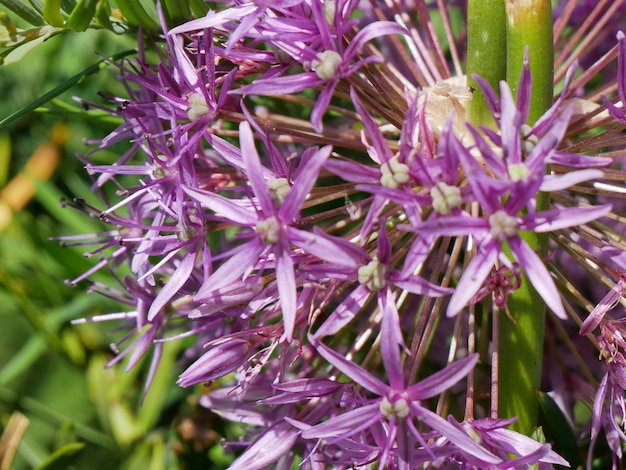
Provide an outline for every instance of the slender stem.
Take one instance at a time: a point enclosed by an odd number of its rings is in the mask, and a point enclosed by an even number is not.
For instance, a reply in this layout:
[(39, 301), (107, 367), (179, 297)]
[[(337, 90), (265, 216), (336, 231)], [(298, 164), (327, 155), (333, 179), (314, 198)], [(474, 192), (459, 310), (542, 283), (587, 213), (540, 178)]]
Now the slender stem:
[(468, 31), (467, 75), (468, 85), (474, 90), (473, 98), (468, 104), (468, 114), (469, 122), (475, 125), (484, 125), (493, 127), (495, 123), (486, 103), (482, 92), (472, 75), (478, 75), (487, 80), (494, 90), (498, 90), (500, 81), (506, 78), (506, 22), (504, 0), (468, 0), (467, 25)]
[[(526, 277), (522, 275), (522, 283), (519, 289), (510, 296), (508, 304), (513, 319), (501, 315), (499, 325), (499, 394), (498, 413), (501, 418), (515, 416), (519, 417), (513, 429), (530, 436), (537, 424), (538, 405), (536, 393), (540, 385), (545, 319), (545, 303), (536, 292)], [(553, 94), (553, 54), (551, 0), (506, 0), (507, 50), (507, 80), (514, 94), (517, 90), (525, 52), (528, 48), (532, 80), (532, 92), (529, 119), (529, 124), (535, 121), (551, 106)], [(545, 257), (547, 253), (547, 235), (527, 232), (521, 234), (522, 239), (533, 249), (538, 250), (540, 256)], [(541, 192), (537, 197), (537, 210), (544, 210), (549, 204), (547, 195)]]
[(533, 123), (551, 106), (553, 97), (554, 58), (553, 43), (553, 29), (551, 5), (551, 0), (506, 0), (506, 40), (507, 44), (506, 61), (507, 66), (506, 79), (514, 94), (517, 90), (526, 48), (528, 48), (532, 78), (532, 91), (529, 123)]

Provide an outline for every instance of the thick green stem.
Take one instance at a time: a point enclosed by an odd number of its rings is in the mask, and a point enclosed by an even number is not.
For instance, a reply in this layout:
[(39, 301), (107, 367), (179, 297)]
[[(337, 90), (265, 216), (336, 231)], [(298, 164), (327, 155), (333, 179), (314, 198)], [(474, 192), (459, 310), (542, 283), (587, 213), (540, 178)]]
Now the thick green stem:
[(476, 74), (487, 80), (494, 90), (499, 91), (499, 81), (506, 79), (506, 22), (504, 0), (469, 0), (467, 24), (468, 30), (467, 76), (468, 84), (474, 91), (473, 98), (468, 104), (468, 120), (475, 125), (484, 125), (493, 127), (495, 123), (491, 114), (488, 109), (482, 92), (472, 75)]
[[(545, 304), (524, 275), (521, 287), (509, 297), (508, 306), (514, 321), (503, 315), (499, 321), (499, 416), (503, 418), (517, 416), (519, 420), (512, 426), (515, 430), (530, 436), (537, 424), (538, 404), (536, 393), (539, 389), (543, 351), (545, 312)], [(533, 123), (551, 106), (553, 95), (553, 54), (551, 0), (506, 0), (507, 50), (507, 81), (515, 95), (517, 89), (526, 47), (528, 48), (532, 80), (532, 95), (529, 122)], [(539, 250), (539, 256), (547, 255), (547, 234), (521, 233), (522, 237), (532, 249)], [(544, 210), (549, 204), (547, 194), (540, 193), (537, 197), (537, 210)]]
[(506, 12), (506, 35), (507, 47), (506, 60), (507, 66), (506, 79), (513, 92), (517, 91), (518, 85), (526, 48), (528, 48), (532, 78), (532, 92), (529, 122), (533, 123), (552, 105), (553, 93), (553, 61), (554, 63), (552, 13), (550, 0), (505, 0)]

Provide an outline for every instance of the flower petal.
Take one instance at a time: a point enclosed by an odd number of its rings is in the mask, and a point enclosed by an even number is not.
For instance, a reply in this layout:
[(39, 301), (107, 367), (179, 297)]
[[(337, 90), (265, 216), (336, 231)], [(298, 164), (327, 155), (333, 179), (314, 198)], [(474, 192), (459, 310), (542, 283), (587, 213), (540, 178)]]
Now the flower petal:
[(483, 244), (466, 268), (450, 300), (446, 314), (449, 317), (455, 316), (465, 307), (480, 288), (486, 278), (493, 267), (500, 251), (500, 244), (490, 237), (489, 240)]
[(567, 316), (560, 298), (559, 293), (550, 274), (542, 260), (538, 256), (520, 237), (511, 237), (508, 242), (519, 264), (525, 272), (529, 280), (537, 292), (543, 299), (548, 307), (560, 318), (566, 320)]
[(389, 387), (366, 370), (326, 346), (313, 336), (309, 335), (309, 339), (311, 343), (316, 349), (318, 353), (334, 366), (359, 385), (380, 396), (384, 396), (387, 392)]

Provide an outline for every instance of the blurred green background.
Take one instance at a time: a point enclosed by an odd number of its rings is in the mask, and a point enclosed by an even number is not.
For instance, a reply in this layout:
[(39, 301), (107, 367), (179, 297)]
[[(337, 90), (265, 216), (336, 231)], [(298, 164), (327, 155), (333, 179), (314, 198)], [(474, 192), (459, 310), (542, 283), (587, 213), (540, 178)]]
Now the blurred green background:
[[(109, 120), (85, 114), (73, 96), (105, 105), (98, 91), (116, 95), (123, 93), (112, 68), (105, 68), (38, 109), (0, 128), (0, 428), (3, 432), (0, 444), (0, 470), (36, 468), (64, 469), (161, 468), (224, 468), (231, 459), (224, 455), (214, 428), (222, 425), (211, 414), (196, 407), (193, 398), (199, 390), (184, 391), (174, 384), (181, 368), (175, 363), (182, 346), (178, 343), (168, 344), (155, 381), (142, 406), (140, 399), (149, 360), (127, 374), (123, 363), (108, 369), (103, 366), (113, 357), (109, 344), (119, 340), (123, 332), (115, 332), (116, 322), (70, 324), (70, 320), (118, 311), (120, 307), (95, 294), (86, 294), (86, 285), (68, 288), (63, 281), (80, 275), (96, 261), (84, 258), (85, 247), (63, 247), (49, 237), (103, 231), (104, 226), (70, 208), (61, 208), (60, 199), (81, 196), (99, 207), (98, 199), (90, 194), (90, 182), (76, 154), (86, 153), (85, 138), (101, 139), (116, 126)], [(0, 66), (0, 121), (100, 60), (100, 55), (107, 56), (137, 47), (133, 35), (118, 36), (109, 31), (89, 30), (83, 33), (69, 32), (50, 38), (16, 63)]]

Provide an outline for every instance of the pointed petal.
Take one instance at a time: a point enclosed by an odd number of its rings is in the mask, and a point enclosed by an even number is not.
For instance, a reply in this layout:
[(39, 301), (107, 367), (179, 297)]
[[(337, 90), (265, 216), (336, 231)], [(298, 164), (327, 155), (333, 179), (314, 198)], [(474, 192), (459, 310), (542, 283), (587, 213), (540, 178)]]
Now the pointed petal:
[(376, 153), (379, 158), (378, 164), (380, 164), (387, 161), (393, 157), (393, 155), (378, 126), (378, 125), (362, 104), (357, 94), (352, 86), (350, 88), (350, 95), (360, 117), (364, 127), (364, 132), (374, 148)]
[(608, 311), (614, 308), (620, 300), (624, 294), (624, 290), (625, 286), (624, 281), (620, 279), (608, 293), (603, 298), (583, 322), (580, 328), (580, 335), (585, 335), (592, 332), (600, 323)]
[(199, 202), (203, 207), (212, 211), (217, 215), (224, 218), (237, 225), (248, 226), (254, 226), (258, 219), (257, 215), (252, 208), (248, 208), (238, 204), (233, 200), (229, 199), (217, 194), (207, 191), (183, 186), (183, 190), (192, 198)]
[(258, 79), (250, 84), (238, 89), (234, 89), (231, 93), (250, 95), (272, 95), (293, 94), (308, 89), (315, 88), (324, 84), (324, 80), (320, 79), (315, 72), (305, 72), (300, 74), (281, 76), (273, 76), (263, 79)]
[(321, 167), (327, 159), (331, 152), (332, 146), (326, 146), (321, 149), (316, 151), (311, 157), (301, 162), (295, 177), (294, 182), (278, 212), (279, 219), (288, 223), (297, 218), (300, 210), (311, 190), (317, 180)]
[(268, 216), (274, 213), (274, 206), (270, 196), (266, 181), (263, 176), (264, 167), (262, 166), (255, 146), (254, 139), (250, 125), (246, 120), (239, 125), (239, 132), (242, 158), (246, 167), (246, 175), (254, 193), (264, 214)]
[(560, 318), (566, 320), (567, 316), (560, 298), (559, 293), (550, 274), (542, 260), (538, 256), (520, 237), (511, 237), (508, 242), (519, 264), (525, 272), (531, 283), (537, 292), (543, 299), (548, 307)]
[(314, 337), (318, 339), (327, 336), (335, 334), (351, 321), (359, 312), (371, 294), (369, 290), (364, 285), (359, 285), (341, 303), (315, 332)]
[(380, 406), (378, 400), (374, 403), (363, 406), (334, 417), (322, 423), (307, 429), (302, 432), (302, 437), (306, 439), (324, 439), (345, 437), (359, 432), (359, 430), (368, 428), (375, 422), (380, 419)]
[(390, 271), (388, 274), (389, 281), (402, 289), (418, 295), (424, 295), (432, 297), (438, 297), (450, 294), (454, 292), (454, 289), (439, 286), (431, 283), (419, 276), (413, 275), (408, 276), (396, 271)]
[(480, 288), (494, 265), (500, 250), (500, 244), (491, 238), (478, 251), (466, 268), (450, 300), (446, 314), (449, 317), (455, 316), (464, 308)]
[(247, 448), (245, 452), (234, 461), (229, 467), (230, 470), (259, 470), (267, 468), (286, 454), (292, 449), (299, 437), (300, 431), (284, 421), (279, 421), (278, 423), (271, 426), (265, 431)]
[(285, 240), (281, 238), (280, 242), (276, 247), (275, 251), (276, 259), (276, 278), (283, 318), (284, 332), (287, 342), (291, 342), (293, 335), (295, 324), (297, 296), (294, 266), (289, 247)]
[(544, 211), (522, 217), (522, 222), (520, 225), (520, 230), (528, 230), (540, 233), (548, 232), (561, 229), (584, 224), (599, 218), (610, 212), (613, 206), (610, 203), (605, 205), (590, 207), (559, 208)]
[(465, 377), (475, 366), (479, 358), (479, 354), (472, 354), (451, 364), (413, 385), (408, 388), (407, 392), (413, 400), (423, 400), (438, 395), (451, 387)]
[(189, 21), (174, 28), (169, 31), (169, 35), (174, 35), (187, 32), (223, 26), (222, 25), (233, 20), (238, 20), (244, 16), (254, 12), (258, 8), (253, 4), (245, 4), (245, 5), (229, 8), (219, 12), (209, 11), (205, 17), (200, 18)]
[(587, 169), (585, 170), (573, 171), (562, 174), (546, 175), (540, 187), (540, 191), (548, 192), (564, 190), (572, 186), (589, 180), (603, 178), (604, 172), (600, 170)]
[(501, 459), (479, 445), (465, 433), (438, 415), (412, 402), (411, 407), (415, 415), (423, 422), (431, 428), (439, 432), (447, 439), (465, 453), (482, 462), (495, 465), (502, 462)]
[(322, 118), (330, 103), (337, 81), (332, 81), (327, 83), (318, 96), (312, 110), (310, 119), (314, 129), (317, 133), (321, 133), (323, 129)]
[(211, 275), (202, 285), (199, 289), (194, 298), (201, 299), (208, 297), (213, 291), (224, 287), (233, 281), (239, 278), (248, 270), (253, 268), (266, 246), (260, 239), (256, 238), (246, 244), (215, 271)]
[(324, 168), (334, 174), (346, 181), (357, 183), (379, 184), (380, 180), (380, 171), (379, 169), (364, 165), (353, 161), (336, 158), (332, 158), (325, 162)]
[(400, 326), (400, 321), (397, 309), (391, 293), (387, 288), (379, 291), (378, 302), (379, 308), (382, 312), (381, 331), (381, 344), (380, 348), (385, 371), (392, 389), (400, 389), (404, 388), (404, 377), (400, 352), (400, 347), (405, 347)]
[(152, 303), (148, 312), (147, 317), (148, 321), (152, 321), (156, 316), (179, 291), (182, 288), (189, 278), (194, 267), (197, 253), (192, 247), (189, 251), (180, 262), (180, 263), (168, 281), (159, 293)]
[(384, 396), (387, 392), (389, 387), (367, 371), (326, 346), (315, 338), (309, 335), (309, 339), (311, 343), (316, 349), (319, 354), (331, 364), (355, 382), (372, 392), (380, 396)]
[(343, 266), (356, 268), (367, 263), (370, 259), (362, 248), (340, 237), (334, 237), (323, 232), (315, 226), (312, 233), (290, 227), (285, 228), (290, 242), (307, 252), (329, 263), (338, 264)]

